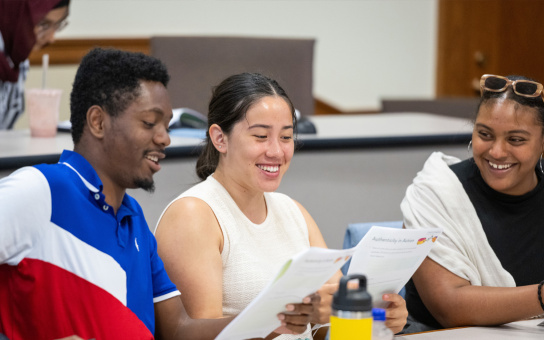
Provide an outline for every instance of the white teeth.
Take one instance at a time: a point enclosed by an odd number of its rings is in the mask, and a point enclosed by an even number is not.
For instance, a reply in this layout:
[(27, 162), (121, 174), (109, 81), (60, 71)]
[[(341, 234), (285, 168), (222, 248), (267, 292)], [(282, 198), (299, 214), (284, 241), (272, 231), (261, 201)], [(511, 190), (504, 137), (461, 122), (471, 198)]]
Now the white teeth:
[(158, 163), (159, 159), (157, 156), (154, 156), (146, 155), (146, 158), (156, 163)]
[(495, 169), (500, 169), (498, 170), (506, 169), (510, 168), (512, 165), (513, 164), (507, 164), (501, 165), (493, 163), (489, 161), (487, 162)]
[(259, 168), (265, 171), (269, 172), (274, 173), (279, 171), (279, 166), (272, 166), (258, 165)]

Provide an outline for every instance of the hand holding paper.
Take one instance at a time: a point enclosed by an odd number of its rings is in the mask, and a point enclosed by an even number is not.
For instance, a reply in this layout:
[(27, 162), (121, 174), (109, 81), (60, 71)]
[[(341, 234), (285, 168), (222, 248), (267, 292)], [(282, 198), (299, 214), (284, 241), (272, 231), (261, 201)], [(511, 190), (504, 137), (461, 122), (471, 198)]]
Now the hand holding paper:
[(286, 263), (272, 281), (219, 335), (215, 340), (236, 339), (244, 339), (258, 337), (264, 337), (282, 325), (276, 316), (285, 310), (285, 306), (302, 300), (319, 289), (353, 256), (348, 274), (359, 273), (367, 276), (367, 289), (372, 296), (375, 306), (384, 306), (389, 303), (381, 299), (384, 293), (398, 293), (422, 262), (441, 233), (441, 229), (410, 230), (379, 227), (372, 227), (355, 248), (336, 250), (317, 248), (311, 248), (298, 254)]
[(413, 230), (415, 229), (401, 229), (373, 226), (361, 240), (357, 246), (347, 274), (363, 274), (368, 277), (367, 289), (373, 298), (374, 307), (386, 308), (387, 303), (382, 300), (381, 295), (388, 293), (398, 293), (407, 282), (425, 258), (442, 232), (440, 228)]
[(240, 339), (258, 337), (265, 337), (281, 325), (276, 315), (285, 310), (286, 305), (302, 300), (319, 289), (328, 279), (334, 275), (351, 256), (356, 248), (337, 250), (318, 248), (309, 248), (295, 256), (284, 265), (275, 278), (219, 335), (215, 340), (228, 339)]
[(279, 334), (300, 334), (306, 331), (309, 322), (314, 309), (315, 300), (320, 298), (315, 294), (312, 295), (305, 298), (302, 303), (290, 304), (287, 305), (283, 313), (277, 315), (279, 320), (281, 320), (281, 326), (274, 330), (273, 332)]

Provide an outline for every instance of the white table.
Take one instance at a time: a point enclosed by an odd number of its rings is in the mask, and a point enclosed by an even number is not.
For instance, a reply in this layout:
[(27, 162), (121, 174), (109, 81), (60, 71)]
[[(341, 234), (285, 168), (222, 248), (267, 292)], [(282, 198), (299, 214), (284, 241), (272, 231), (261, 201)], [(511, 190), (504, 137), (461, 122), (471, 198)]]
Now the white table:
[[(426, 113), (420, 113), (405, 112), (399, 113), (358, 114), (348, 115), (323, 115), (310, 117), (317, 130), (317, 137), (321, 139), (344, 138), (342, 139), (361, 138), (379, 138), (402, 137), (406, 138), (419, 137), (448, 136), (471, 133), (472, 131), (472, 124), (470, 120), (455, 117), (443, 116)], [(314, 139), (310, 135), (308, 139)]]
[[(309, 118), (314, 124), (317, 130), (317, 134), (298, 134), (299, 146), (296, 150), (327, 149), (345, 149), (357, 147), (418, 145), (449, 144), (457, 144), (468, 143), (472, 129), (471, 122), (465, 119), (435, 115), (424, 113), (386, 113), (377, 114), (313, 116)], [(55, 138), (31, 138), (29, 130), (13, 130), (9, 131), (0, 131), (0, 169), (16, 168), (27, 165), (56, 162), (63, 149), (73, 150), (73, 145), (70, 133), (59, 132)], [(198, 152), (201, 142), (201, 138), (171, 136), (171, 144), (167, 149), (167, 157), (194, 157)]]
[(525, 340), (538, 339), (544, 339), (544, 326), (537, 326), (544, 321), (541, 319), (532, 319), (534, 320), (519, 321), (495, 327), (470, 327), (445, 330), (401, 336), (396, 336), (395, 339), (400, 340), (432, 340), (436, 339), (445, 340), (504, 340), (521, 339)]

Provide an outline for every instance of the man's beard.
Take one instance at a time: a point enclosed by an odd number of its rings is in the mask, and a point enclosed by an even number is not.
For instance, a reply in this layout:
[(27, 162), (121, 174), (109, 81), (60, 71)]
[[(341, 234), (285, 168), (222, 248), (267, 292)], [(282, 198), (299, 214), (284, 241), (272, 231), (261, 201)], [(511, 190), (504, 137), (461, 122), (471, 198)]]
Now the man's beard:
[(136, 179), (134, 182), (134, 184), (136, 188), (140, 188), (148, 192), (152, 193), (155, 191), (155, 187), (153, 179)]

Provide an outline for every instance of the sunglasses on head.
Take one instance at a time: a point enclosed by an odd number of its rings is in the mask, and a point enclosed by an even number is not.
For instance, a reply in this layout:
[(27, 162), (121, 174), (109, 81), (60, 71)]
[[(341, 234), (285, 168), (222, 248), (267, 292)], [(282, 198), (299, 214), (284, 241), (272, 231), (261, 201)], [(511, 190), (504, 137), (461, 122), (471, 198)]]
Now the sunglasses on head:
[(544, 101), (543, 85), (537, 82), (528, 80), (515, 80), (513, 81), (505, 77), (496, 75), (486, 74), (482, 76), (480, 81), (481, 95), (483, 95), (484, 91), (497, 92), (502, 92), (507, 90), (508, 86), (512, 86), (514, 93), (520, 96), (532, 98), (542, 96)]

